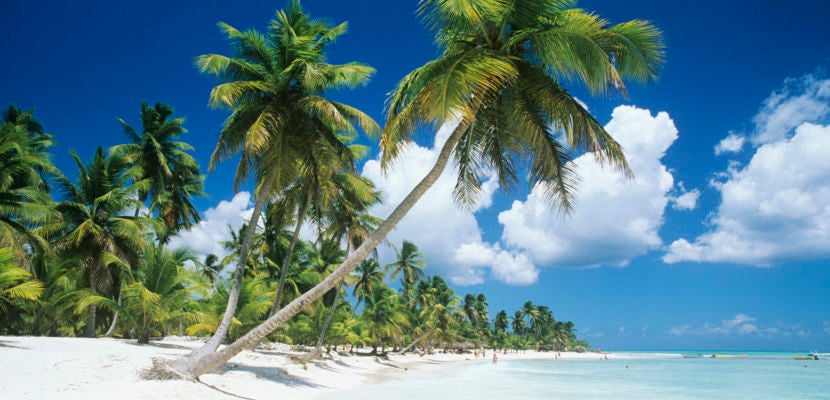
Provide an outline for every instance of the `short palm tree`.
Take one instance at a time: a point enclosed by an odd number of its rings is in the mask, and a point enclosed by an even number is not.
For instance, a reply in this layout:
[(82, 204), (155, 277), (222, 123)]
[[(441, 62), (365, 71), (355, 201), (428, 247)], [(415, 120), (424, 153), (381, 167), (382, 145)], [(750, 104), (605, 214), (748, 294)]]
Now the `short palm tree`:
[(6, 313), (6, 304), (15, 299), (30, 300), (36, 300), (40, 297), (44, 290), (43, 283), (33, 278), (31, 273), (15, 265), (13, 254), (10, 249), (2, 248), (0, 251), (0, 313)]
[[(56, 207), (63, 219), (58, 231), (54, 249), (78, 261), (77, 267), (84, 271), (84, 284), (96, 293), (105, 297), (112, 297), (120, 290), (121, 265), (138, 266), (141, 252), (145, 245), (143, 219), (125, 215), (137, 206), (134, 188), (128, 183), (135, 178), (128, 173), (129, 162), (116, 154), (107, 157), (100, 146), (88, 165), (84, 165), (76, 153), (71, 153), (79, 169), (78, 182), (74, 184), (63, 176), (57, 180), (64, 199)], [(87, 313), (87, 324), (83, 334), (88, 337), (94, 337), (96, 325), (96, 304), (90, 304)]]
[[(243, 237), (241, 259), (246, 259), (261, 212), (270, 197), (285, 188), (299, 174), (298, 167), (312, 154), (335, 154), (331, 159), (348, 161), (352, 154), (341, 141), (337, 133), (352, 134), (359, 128), (366, 132), (379, 132), (377, 124), (364, 113), (347, 105), (323, 97), (331, 89), (352, 88), (367, 82), (375, 70), (359, 63), (336, 65), (324, 63), (325, 48), (346, 30), (346, 23), (334, 26), (325, 21), (311, 19), (303, 10), (298, 0), (292, 0), (285, 10), (278, 11), (266, 36), (254, 30), (242, 31), (220, 22), (220, 27), (234, 43), (235, 57), (210, 54), (197, 57), (196, 64), (202, 72), (214, 75), (225, 81), (212, 90), (209, 101), (212, 106), (230, 108), (233, 112), (226, 122), (210, 162), (211, 169), (219, 162), (241, 154), (236, 174), (236, 188), (251, 175), (256, 175), (255, 203), (248, 230)], [(196, 356), (213, 352), (224, 337), (234, 312), (241, 284), (243, 268), (237, 267), (225, 316), (218, 330), (207, 344), (191, 355)]]
[(360, 316), (361, 321), (365, 324), (371, 338), (375, 351), (378, 346), (382, 346), (381, 352), (384, 351), (383, 347), (389, 341), (401, 336), (404, 328), (408, 327), (408, 321), (405, 314), (399, 306), (398, 297), (392, 289), (385, 286), (380, 286), (373, 289), (371, 293), (365, 300), (365, 305), (363, 311)]
[(142, 266), (134, 275), (135, 279), (131, 282), (124, 285), (123, 294), (123, 308), (129, 322), (128, 327), (133, 329), (140, 345), (148, 343), (151, 335), (164, 335), (164, 326), (179, 317), (181, 312), (191, 300), (189, 289), (192, 285), (189, 272), (183, 268), (186, 261), (195, 261), (196, 257), (187, 249), (168, 250), (151, 244), (144, 250)]
[[(566, 83), (582, 83), (593, 93), (603, 94), (614, 89), (624, 91), (623, 76), (645, 81), (654, 79), (663, 57), (662, 34), (652, 25), (643, 21), (632, 21), (613, 26), (595, 15), (571, 8), (576, 2), (565, 0), (422, 0), (418, 10), (434, 33), (441, 52), (439, 57), (405, 76), (391, 94), (387, 121), (381, 142), (383, 166), (388, 167), (420, 125), (454, 123), (455, 128), (441, 148), (434, 166), (384, 222), (332, 275), (236, 342), (219, 352), (196, 360), (172, 362), (173, 369), (188, 376), (196, 376), (216, 368), (241, 350), (257, 342), (328, 291), (357, 267), (439, 178), (453, 155), (459, 168), (456, 197), (462, 204), (473, 204), (479, 191), (481, 174), (491, 169), (498, 174), (504, 189), (517, 181), (518, 167), (527, 166), (530, 183), (544, 189), (551, 204), (570, 210), (574, 177), (568, 157), (568, 149), (590, 151), (601, 160), (625, 172), (629, 170), (620, 146), (562, 85)], [(560, 131), (565, 143), (555, 140)]]

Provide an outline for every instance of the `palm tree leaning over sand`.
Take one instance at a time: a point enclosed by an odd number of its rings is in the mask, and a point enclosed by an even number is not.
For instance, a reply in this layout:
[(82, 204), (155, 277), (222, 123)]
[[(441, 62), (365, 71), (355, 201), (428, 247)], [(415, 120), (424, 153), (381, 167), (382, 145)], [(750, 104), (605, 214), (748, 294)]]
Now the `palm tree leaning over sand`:
[[(325, 145), (341, 159), (351, 157), (351, 152), (339, 139), (336, 133), (355, 133), (357, 124), (365, 133), (379, 131), (377, 124), (361, 111), (323, 97), (327, 90), (345, 87), (352, 88), (367, 82), (375, 69), (356, 63), (333, 65), (324, 62), (324, 48), (347, 29), (345, 24), (330, 26), (327, 22), (309, 19), (297, 0), (290, 2), (286, 10), (278, 12), (266, 36), (252, 30), (243, 32), (221, 22), (220, 27), (234, 43), (235, 57), (212, 54), (198, 56), (196, 63), (200, 71), (217, 76), (226, 81), (212, 89), (209, 102), (212, 106), (229, 108), (234, 111), (226, 121), (209, 165), (211, 169), (219, 162), (242, 153), (236, 174), (235, 191), (250, 174), (255, 174), (256, 185), (254, 209), (242, 242), (239, 259), (246, 260), (263, 207), (274, 194), (282, 189), (297, 176), (298, 161)], [(213, 353), (224, 338), (235, 312), (245, 266), (237, 265), (233, 275), (232, 290), (221, 324), (206, 345), (190, 354), (191, 358)]]
[[(561, 86), (560, 82), (581, 83), (596, 95), (616, 89), (624, 92), (623, 76), (642, 81), (653, 80), (662, 61), (663, 50), (661, 31), (645, 21), (633, 21), (612, 26), (595, 15), (571, 8), (575, 2), (564, 0), (421, 0), (418, 12), (436, 35), (441, 55), (404, 77), (390, 96), (388, 117), (381, 141), (383, 167), (388, 167), (420, 126), (453, 123), (454, 129), (442, 147), (434, 166), (367, 240), (330, 276), (223, 350), (196, 358), (156, 362), (156, 372), (189, 377), (197, 377), (218, 367), (239, 352), (258, 342), (332, 288), (353, 270), (382, 240), (437, 180), (453, 155), (459, 170), (455, 196), (462, 204), (473, 204), (479, 191), (480, 175), (486, 170), (495, 170), (504, 189), (516, 182), (519, 168), (527, 163), (530, 184), (542, 187), (550, 203), (566, 211), (571, 209), (571, 193), (575, 180), (567, 151), (590, 151), (601, 161), (630, 174), (621, 147), (589, 113)], [(564, 143), (559, 143), (554, 135), (562, 131)]]

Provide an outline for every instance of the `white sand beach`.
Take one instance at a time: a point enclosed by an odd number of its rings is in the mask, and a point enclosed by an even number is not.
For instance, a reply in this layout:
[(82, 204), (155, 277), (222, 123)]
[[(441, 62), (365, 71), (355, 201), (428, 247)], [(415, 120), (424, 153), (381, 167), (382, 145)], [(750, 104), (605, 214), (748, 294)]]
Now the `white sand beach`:
[[(4, 399), (117, 399), (196, 398), (201, 400), (245, 398), (252, 399), (312, 399), (328, 393), (374, 383), (405, 378), (410, 371), (444, 367), (460, 362), (492, 362), (492, 352), (487, 350), (487, 358), (476, 357), (472, 354), (390, 355), (388, 360), (378, 360), (375, 356), (335, 355), (303, 365), (290, 361), (290, 346), (278, 344), (251, 351), (245, 351), (234, 358), (219, 371), (201, 376), (200, 382), (144, 380), (140, 372), (150, 367), (154, 357), (171, 358), (184, 354), (201, 343), (187, 338), (169, 338), (146, 345), (138, 345), (134, 340), (39, 337), (20, 337), (0, 336), (0, 392)], [(527, 352), (498, 354), (499, 360), (524, 359), (555, 359), (558, 353)], [(578, 353), (562, 352), (561, 359), (586, 359), (615, 358), (616, 354)]]

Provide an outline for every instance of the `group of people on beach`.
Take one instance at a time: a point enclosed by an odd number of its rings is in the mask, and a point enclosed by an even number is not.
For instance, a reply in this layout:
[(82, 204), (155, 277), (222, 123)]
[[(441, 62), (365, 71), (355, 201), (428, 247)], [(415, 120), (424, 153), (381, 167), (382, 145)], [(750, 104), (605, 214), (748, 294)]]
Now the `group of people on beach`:
[[(497, 354), (494, 350), (493, 354), (492, 359), (493, 362), (497, 362), (498, 360)], [(486, 358), (486, 352), (483, 348), (481, 351), (481, 354), (482, 358)], [(474, 352), (476, 359), (479, 357), (479, 351), (477, 348)]]

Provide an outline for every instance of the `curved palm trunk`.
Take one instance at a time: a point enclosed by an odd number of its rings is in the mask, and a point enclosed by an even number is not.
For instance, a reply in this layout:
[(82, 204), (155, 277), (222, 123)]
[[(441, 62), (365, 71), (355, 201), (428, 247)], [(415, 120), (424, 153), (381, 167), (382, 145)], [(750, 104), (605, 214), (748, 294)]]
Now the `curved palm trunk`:
[(214, 370), (245, 349), (260, 341), (306, 307), (329, 291), (357, 267), (411, 209), (426, 192), (438, 179), (448, 163), (453, 150), (468, 126), (468, 122), (462, 121), (455, 129), (444, 145), (433, 167), (396, 208), (374, 233), (331, 274), (318, 285), (294, 300), (264, 322), (218, 352), (206, 354), (196, 358), (183, 357), (175, 360), (154, 359), (154, 371), (161, 376), (169, 376), (173, 375), (184, 378), (194, 378)]
[[(104, 336), (107, 337), (113, 337), (117, 324), (119, 317), (119, 312), (117, 309), (114, 314), (112, 323), (107, 331)], [(117, 300), (117, 305), (120, 307), (122, 303), (121, 291), (119, 289), (119, 292)]]
[(208, 342), (204, 345), (190, 353), (185, 357), (192, 358), (199, 358), (205, 355), (215, 352), (228, 332), (231, 323), (237, 307), (240, 295), (246, 262), (248, 257), (259, 218), (267, 200), (273, 183), (273, 179), (266, 179), (257, 194), (254, 209), (248, 226), (245, 232), (236, 268), (234, 272), (231, 290), (225, 312), (222, 320), (217, 330)]
[(304, 364), (316, 358), (322, 354), (322, 348), (328, 328), (329, 328), (335, 314), (337, 306), (339, 302), (341, 294), (341, 284), (338, 284), (334, 289), (336, 292), (334, 300), (320, 333), (315, 349), (300, 361)]
[(402, 355), (408, 352), (409, 351), (416, 345), (421, 341), (432, 333), (437, 327), (438, 326), (434, 326), (431, 328), (426, 332), (417, 338), (409, 345), (405, 348), (403, 349), (399, 352), (396, 354)]
[(287, 279), (287, 272), (290, 266), (294, 248), (298, 239), (303, 223), (310, 199), (310, 191), (298, 214), (298, 220), (287, 252), (283, 262), (277, 291), (271, 308), (269, 312), (269, 317), (275, 314), (279, 308), (280, 303), (284, 292), (285, 283)]

